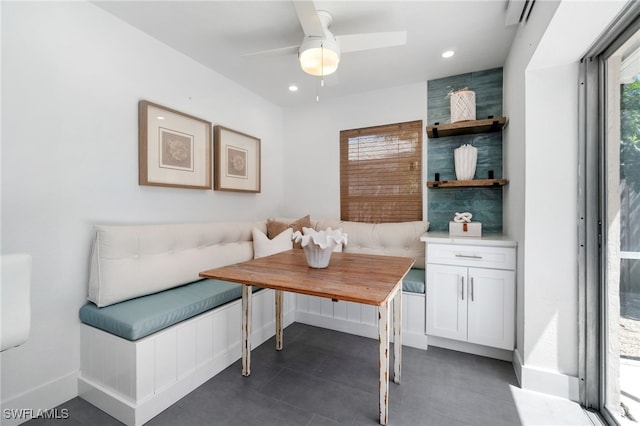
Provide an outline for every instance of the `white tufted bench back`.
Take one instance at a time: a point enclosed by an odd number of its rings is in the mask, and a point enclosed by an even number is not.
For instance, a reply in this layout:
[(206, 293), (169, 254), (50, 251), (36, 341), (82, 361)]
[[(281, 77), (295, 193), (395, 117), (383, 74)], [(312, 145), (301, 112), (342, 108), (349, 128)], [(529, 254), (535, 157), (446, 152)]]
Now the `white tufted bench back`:
[(154, 293), (198, 280), (198, 273), (208, 269), (253, 259), (253, 247), (251, 230), (254, 226), (266, 233), (266, 221), (259, 222), (230, 222), (129, 226), (111, 226), (99, 225), (95, 226), (95, 237), (91, 255), (91, 263), (88, 298), (99, 307), (105, 306), (125, 300)]
[(429, 222), (425, 221), (400, 222), (396, 223), (381, 223), (377, 224), (334, 220), (312, 221), (312, 226), (317, 229), (325, 229), (329, 226), (333, 229), (342, 229), (348, 236), (348, 244), (343, 248), (343, 252), (408, 257), (415, 258), (414, 268), (425, 269), (425, 245), (419, 238), (429, 229)]

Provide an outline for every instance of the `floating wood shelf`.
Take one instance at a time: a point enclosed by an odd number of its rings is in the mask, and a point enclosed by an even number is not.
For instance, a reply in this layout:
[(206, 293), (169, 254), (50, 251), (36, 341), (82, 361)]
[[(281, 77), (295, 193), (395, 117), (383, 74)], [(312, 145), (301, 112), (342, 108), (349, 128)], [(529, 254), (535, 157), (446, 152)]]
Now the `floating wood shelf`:
[(503, 186), (508, 183), (507, 179), (474, 179), (476, 180), (458, 181), (460, 180), (438, 181), (427, 181), (427, 187), (431, 188), (462, 187), (486, 187)]
[(483, 133), (497, 132), (503, 129), (507, 122), (507, 117), (497, 117), (495, 118), (489, 118), (480, 120), (466, 121), (447, 124), (438, 124), (431, 126), (427, 126), (426, 130), (429, 138), (435, 138), (451, 136), (456, 136)]

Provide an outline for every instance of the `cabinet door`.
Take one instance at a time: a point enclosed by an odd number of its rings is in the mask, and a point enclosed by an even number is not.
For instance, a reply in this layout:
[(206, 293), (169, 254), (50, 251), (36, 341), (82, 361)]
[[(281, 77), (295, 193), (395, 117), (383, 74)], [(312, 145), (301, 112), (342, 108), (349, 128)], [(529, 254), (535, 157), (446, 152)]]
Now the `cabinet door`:
[(458, 340), (467, 340), (467, 287), (467, 267), (438, 265), (428, 264), (427, 268), (426, 287), (427, 308), (426, 313), (426, 329), (428, 335), (438, 336)]
[(468, 342), (510, 350), (514, 350), (515, 318), (515, 271), (509, 271), (477, 268), (469, 268), (468, 297)]

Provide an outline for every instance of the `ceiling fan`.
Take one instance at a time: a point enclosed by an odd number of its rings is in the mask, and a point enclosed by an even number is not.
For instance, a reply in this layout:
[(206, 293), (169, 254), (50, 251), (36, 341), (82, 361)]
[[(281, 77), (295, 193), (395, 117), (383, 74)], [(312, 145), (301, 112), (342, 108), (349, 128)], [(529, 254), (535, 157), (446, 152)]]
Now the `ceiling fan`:
[(307, 73), (316, 76), (328, 76), (337, 70), (340, 59), (342, 53), (405, 45), (407, 38), (407, 31), (366, 33), (336, 36), (329, 30), (333, 22), (333, 17), (328, 11), (318, 10), (312, 0), (293, 1), (304, 35), (304, 39), (300, 45), (258, 52), (249, 55), (267, 55), (291, 53), (297, 52), (301, 68)]

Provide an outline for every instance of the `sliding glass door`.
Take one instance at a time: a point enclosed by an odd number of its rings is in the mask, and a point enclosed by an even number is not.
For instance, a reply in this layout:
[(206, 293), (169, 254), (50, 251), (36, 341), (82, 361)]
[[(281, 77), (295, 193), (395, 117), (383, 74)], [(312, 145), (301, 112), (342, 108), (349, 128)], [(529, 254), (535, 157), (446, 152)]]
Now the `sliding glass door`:
[(602, 337), (601, 356), (604, 410), (609, 420), (621, 424), (639, 425), (640, 419), (640, 31), (626, 32), (604, 56), (604, 113), (605, 117), (604, 140), (601, 149), (602, 192), (600, 196), (604, 218), (601, 251), (603, 271), (601, 278)]
[(579, 88), (580, 97), (579, 220), (579, 344), (580, 401), (586, 408), (598, 411), (611, 425), (640, 426), (640, 1), (628, 1), (609, 27), (590, 49), (582, 60)]

